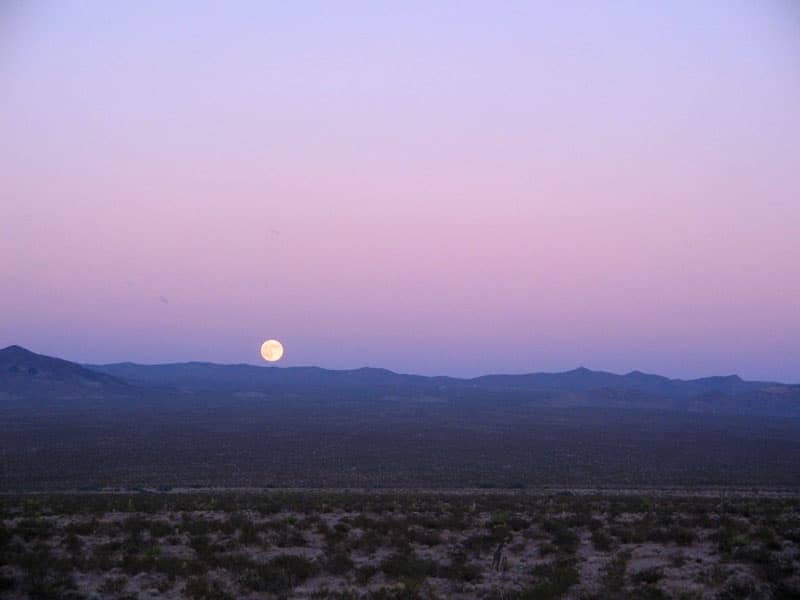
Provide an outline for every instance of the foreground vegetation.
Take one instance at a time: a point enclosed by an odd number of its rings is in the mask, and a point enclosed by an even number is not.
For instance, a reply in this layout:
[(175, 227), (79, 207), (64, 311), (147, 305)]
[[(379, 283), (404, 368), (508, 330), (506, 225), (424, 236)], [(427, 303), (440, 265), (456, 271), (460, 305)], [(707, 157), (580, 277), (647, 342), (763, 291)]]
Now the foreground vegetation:
[(0, 597), (65, 598), (376, 598), (599, 599), (800, 598), (800, 498), (792, 496), (635, 494), (384, 492), (272, 492), (69, 494), (4, 496), (0, 503)]

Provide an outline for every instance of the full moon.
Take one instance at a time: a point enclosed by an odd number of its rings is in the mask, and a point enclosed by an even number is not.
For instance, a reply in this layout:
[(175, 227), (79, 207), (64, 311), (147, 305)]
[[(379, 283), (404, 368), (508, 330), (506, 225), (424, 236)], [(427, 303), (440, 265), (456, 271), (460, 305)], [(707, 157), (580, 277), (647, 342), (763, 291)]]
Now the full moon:
[(274, 362), (282, 358), (284, 352), (283, 345), (278, 340), (271, 339), (264, 342), (261, 347), (261, 355), (263, 359), (269, 362)]

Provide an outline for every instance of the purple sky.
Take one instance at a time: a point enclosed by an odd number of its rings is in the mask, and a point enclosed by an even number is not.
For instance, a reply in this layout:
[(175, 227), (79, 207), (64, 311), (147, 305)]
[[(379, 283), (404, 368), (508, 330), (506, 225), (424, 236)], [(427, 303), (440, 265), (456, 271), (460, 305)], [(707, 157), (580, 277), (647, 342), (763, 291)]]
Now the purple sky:
[(792, 1), (616, 2), (345, 3), (245, 2), (238, 3), (154, 2), (3, 2), (0, 20), (0, 346), (14, 343), (79, 361), (179, 361), (258, 362), (260, 341), (275, 336), (287, 347), (284, 363), (344, 368), (372, 365), (408, 372), (454, 374), (564, 370), (580, 365), (622, 372), (637, 369), (682, 377), (734, 373), (747, 377), (800, 382), (800, 7)]

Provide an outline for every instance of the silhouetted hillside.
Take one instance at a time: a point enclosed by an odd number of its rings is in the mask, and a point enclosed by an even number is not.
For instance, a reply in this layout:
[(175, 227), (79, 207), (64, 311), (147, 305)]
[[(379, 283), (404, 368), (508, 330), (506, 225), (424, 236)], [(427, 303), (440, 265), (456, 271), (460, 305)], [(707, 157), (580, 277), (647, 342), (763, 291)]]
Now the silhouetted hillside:
[(0, 397), (23, 398), (35, 398), (41, 400), (83, 397), (101, 397), (130, 391), (130, 385), (112, 375), (85, 368), (76, 363), (35, 353), (15, 345), (0, 350)]
[(285, 368), (242, 364), (232, 365), (194, 362), (156, 365), (140, 365), (132, 363), (86, 366), (95, 371), (112, 375), (140, 385), (194, 391), (289, 393), (318, 397), (328, 395), (339, 397), (343, 394), (375, 399), (386, 397), (420, 398), (458, 401), (487, 400), (500, 398), (533, 402), (549, 406), (601, 406), (657, 409), (734, 414), (757, 414), (800, 417), (800, 386), (767, 382), (745, 381), (736, 375), (684, 380), (643, 373), (636, 371), (623, 375), (581, 368), (561, 373), (538, 373), (514, 375), (488, 375), (470, 379), (399, 374), (383, 369), (328, 370), (315, 367), (293, 367)]
[(455, 402), (462, 411), (475, 403), (496, 401), (566, 407), (584, 406), (688, 411), (692, 412), (800, 417), (800, 386), (768, 382), (745, 381), (735, 375), (688, 380), (674, 379), (635, 371), (622, 375), (580, 368), (561, 373), (537, 373), (513, 375), (489, 375), (468, 379), (401, 374), (383, 369), (328, 370), (316, 367), (279, 367), (242, 364), (230, 365), (196, 362), (153, 365), (122, 363), (103, 365), (82, 365), (34, 353), (19, 346), (11, 346), (0, 351), (0, 398), (32, 398), (53, 400), (78, 397), (110, 400), (135, 392), (140, 395), (187, 393), (214, 394), (221, 398), (234, 394), (251, 394), (271, 396), (287, 395), (312, 401), (331, 401), (352, 400), (384, 402), (388, 399), (426, 399), (430, 401)]

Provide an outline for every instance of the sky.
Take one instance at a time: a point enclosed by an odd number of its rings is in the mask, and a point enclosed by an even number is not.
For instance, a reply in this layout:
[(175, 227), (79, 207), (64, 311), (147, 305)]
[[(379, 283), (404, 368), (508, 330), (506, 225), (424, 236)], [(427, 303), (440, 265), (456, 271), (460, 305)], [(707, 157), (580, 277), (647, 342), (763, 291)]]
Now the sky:
[(750, 378), (800, 382), (800, 6), (790, 0), (527, 2), (57, 2), (6, 0), (0, 14), (0, 346), (14, 344), (80, 362), (258, 362), (261, 341), (277, 337), (287, 349), (282, 364), (348, 368), (376, 366), (404, 372), (468, 376), (494, 372), (560, 371), (582, 366), (624, 373), (635, 369), (683, 378), (734, 373)]

